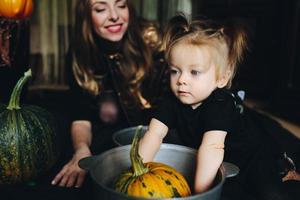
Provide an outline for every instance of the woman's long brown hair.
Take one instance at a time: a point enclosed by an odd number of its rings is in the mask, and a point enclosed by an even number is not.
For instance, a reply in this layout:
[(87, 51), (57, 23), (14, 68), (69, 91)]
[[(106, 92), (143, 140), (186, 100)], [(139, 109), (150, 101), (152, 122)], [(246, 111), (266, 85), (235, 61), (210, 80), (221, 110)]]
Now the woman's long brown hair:
[[(98, 58), (99, 56), (99, 47), (96, 46), (94, 36), (92, 23), (91, 16), (91, 11), (90, 0), (77, 0), (75, 16), (74, 40), (72, 48), (73, 48), (73, 59), (72, 68), (76, 80), (79, 85), (93, 95), (98, 95), (102, 90), (101, 86), (95, 79), (93, 72), (94, 66), (100, 65)], [(122, 59), (120, 65), (120, 71), (124, 79), (124, 84), (126, 84), (130, 91), (137, 94), (139, 93), (140, 84), (143, 79), (144, 75), (148, 72), (151, 65), (152, 57), (149, 49), (144, 42), (137, 20), (133, 6), (129, 0), (127, 2), (128, 5), (130, 18), (127, 33), (124, 34), (123, 39)]]

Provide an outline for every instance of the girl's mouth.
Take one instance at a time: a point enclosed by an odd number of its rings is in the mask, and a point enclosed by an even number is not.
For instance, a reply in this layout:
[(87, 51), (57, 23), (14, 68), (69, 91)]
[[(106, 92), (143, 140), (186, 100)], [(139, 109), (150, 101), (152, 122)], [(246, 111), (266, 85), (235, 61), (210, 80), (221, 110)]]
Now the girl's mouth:
[(182, 91), (178, 91), (178, 95), (181, 96), (187, 96), (191, 93), (183, 91)]

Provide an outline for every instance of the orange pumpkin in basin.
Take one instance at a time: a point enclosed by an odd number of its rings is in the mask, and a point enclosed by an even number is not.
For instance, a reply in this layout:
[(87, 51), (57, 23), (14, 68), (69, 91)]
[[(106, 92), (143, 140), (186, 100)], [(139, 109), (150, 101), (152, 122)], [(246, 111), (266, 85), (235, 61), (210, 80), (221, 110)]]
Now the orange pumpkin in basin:
[(130, 196), (140, 197), (147, 198), (164, 198), (185, 197), (191, 195), (191, 191), (187, 182), (183, 175), (171, 167), (162, 163), (154, 162), (143, 163), (141, 158), (138, 152), (139, 140), (139, 135), (143, 126), (139, 126), (135, 134), (132, 144), (130, 152), (130, 156), (132, 167), (121, 174), (118, 178), (115, 184), (115, 188), (118, 192), (126, 194)]

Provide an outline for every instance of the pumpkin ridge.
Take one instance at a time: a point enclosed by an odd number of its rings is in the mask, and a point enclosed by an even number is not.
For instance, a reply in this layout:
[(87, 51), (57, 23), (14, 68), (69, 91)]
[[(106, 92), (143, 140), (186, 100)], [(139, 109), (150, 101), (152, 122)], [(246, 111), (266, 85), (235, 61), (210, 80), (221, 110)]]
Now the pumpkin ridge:
[[(7, 164), (6, 162), (7, 168), (5, 169), (9, 170), (6, 172), (13, 177), (19, 178), (21, 177), (20, 172), (18, 169), (20, 169), (20, 162), (18, 162), (20, 157), (19, 152), (20, 152), (18, 147), (19, 142), (19, 138), (14, 134), (17, 130), (17, 126), (6, 126), (4, 130), (4, 133), (8, 133), (8, 135), (6, 135), (6, 138), (15, 138), (15, 143), (8, 144), (8, 149), (7, 153), (11, 156), (7, 159), (6, 158)], [(16, 114), (14, 109), (12, 112), (7, 112), (7, 118), (10, 123), (15, 124), (16, 122)], [(18, 170), (14, 170), (15, 167)]]
[[(50, 130), (52, 129), (48, 124), (45, 119), (45, 121), (43, 121), (45, 117), (46, 116), (40, 116), (39, 112), (34, 109), (37, 107), (27, 107), (27, 109), (22, 113), (26, 113), (31, 117), (26, 119), (28, 120), (31, 119), (33, 120), (29, 123), (35, 123), (35, 126), (33, 127), (39, 127), (38, 132), (43, 133), (45, 134), (40, 134), (35, 137), (40, 139), (40, 141), (36, 141), (34, 142), (39, 142), (43, 144), (44, 148), (42, 149), (41, 150), (44, 155), (48, 158), (48, 164), (50, 164), (50, 165), (55, 161), (55, 157), (53, 154), (55, 151), (50, 143), (46, 142), (52, 139)], [(37, 134), (37, 130), (32, 129), (32, 131), (34, 131), (36, 135)], [(42, 124), (47, 124), (43, 126)], [(38, 163), (37, 163), (34, 165), (38, 165)]]
[[(22, 146), (23, 148), (22, 150), (18, 149), (19, 154), (19, 158), (21, 171), (25, 172), (20, 179), (25, 180), (29, 177), (27, 177), (29, 171), (36, 171), (36, 169), (33, 164), (32, 162), (34, 157), (33, 152), (37, 151), (34, 144), (31, 148), (31, 146), (29, 146), (29, 144), (33, 144), (34, 142), (30, 136), (30, 132), (28, 130), (28, 126), (22, 114), (21, 110), (15, 110), (15, 112), (18, 116), (18, 122), (16, 123), (17, 131), (21, 133), (18, 141), (19, 141), (18, 147)], [(30, 149), (34, 149), (32, 150), (30, 152)], [(26, 148), (25, 150), (24, 152), (24, 148)]]
[(121, 192), (126, 193), (128, 192), (128, 188), (130, 184), (133, 184), (131, 183), (135, 181), (137, 177), (132, 176), (130, 177), (129, 177), (125, 183), (121, 189)]
[[(159, 175), (164, 177), (164, 181), (171, 180), (173, 180), (169, 183), (173, 183), (171, 185), (172, 187), (175, 186), (177, 193), (179, 188), (179, 194), (186, 196), (190, 194), (191, 193), (188, 185), (186, 181), (180, 181), (184, 179), (184, 178), (181, 174), (174, 170), (174, 168), (168, 166), (163, 164), (164, 166), (161, 165), (153, 170), (151, 171), (159, 171), (159, 173), (164, 173), (164, 175)], [(176, 193), (176, 192), (172, 193), (176, 196), (173, 197), (178, 197)], [(183, 192), (185, 191), (190, 191), (188, 192)], [(166, 185), (170, 186), (169, 184)], [(172, 189), (173, 191), (175, 190), (173, 189)], [(175, 176), (175, 180), (174, 178)]]
[[(182, 192), (186, 191), (190, 191), (187, 193), (184, 194), (187, 195), (192, 192), (190, 190), (190, 189), (187, 182), (185, 181), (179, 181), (183, 179), (181, 178), (184, 178), (182, 174), (178, 173), (174, 173), (170, 176), (175, 177), (176, 181), (177, 179), (176, 183), (178, 183), (178, 187), (175, 188), (179, 189), (178, 188), (182, 189)], [(174, 178), (173, 179), (174, 181)]]
[(159, 176), (162, 181), (159, 182), (161, 182), (165, 185), (161, 187), (167, 188), (170, 193), (171, 195), (172, 193), (171, 197), (180, 197), (182, 196), (180, 195), (185, 196), (181, 194), (176, 190), (178, 192), (174, 192), (174, 188), (178, 188), (178, 184), (177, 183), (176, 185), (177, 181), (172, 181), (171, 183), (172, 178), (173, 178), (170, 174), (166, 174), (162, 175), (163, 174), (157, 174), (157, 176)]
[(156, 179), (155, 184), (157, 184), (160, 192), (162, 192), (161, 196), (159, 197), (163, 197), (165, 195), (172, 197), (173, 197), (172, 193), (168, 185), (165, 184), (165, 178), (160, 174), (159, 174), (161, 172), (158, 171), (156, 172), (160, 172), (159, 173), (156, 173), (154, 171), (154, 175), (157, 180)]
[[(30, 138), (30, 133), (32, 128), (28, 124), (28, 120), (29, 120), (24, 113), (20, 111), (20, 123), (24, 123), (23, 124), (24, 130), (21, 130), (22, 135), (23, 137), (22, 139), (23, 143), (22, 145), (25, 149), (26, 147), (26, 152), (28, 152), (24, 158), (26, 160), (23, 160), (25, 164), (30, 166), (27, 168), (31, 168), (34, 172), (36, 170), (35, 165), (32, 163), (34, 159), (33, 158), (35, 157), (34, 153), (36, 153), (36, 149), (35, 145), (28, 146), (28, 144), (35, 144), (35, 142), (31, 136)], [(22, 170), (26, 171), (28, 170), (24, 169)], [(25, 118), (22, 116), (25, 115)], [(30, 150), (31, 148), (31, 152)]]
[[(18, 168), (23, 169), (22, 161), (21, 159), (23, 154), (22, 150), (21, 152), (19, 147), (21, 143), (22, 146), (22, 142), (19, 137), (14, 135), (15, 138), (16, 136), (16, 147), (18, 147), (14, 149), (14, 152), (17, 157), (17, 159), (13, 161), (17, 164)], [(15, 109), (11, 114), (12, 114), (11, 117), (12, 123), (16, 124), (15, 125), (14, 129), (12, 130), (12, 134), (13, 133), (20, 130), (18, 125), (17, 124), (17, 113)], [(23, 178), (21, 173), (19, 172), (23, 170), (19, 170), (17, 171), (16, 172), (16, 176), (17, 176), (21, 179)], [(14, 171), (13, 166), (12, 166), (11, 170)]]
[[(180, 183), (176, 178), (174, 181), (174, 173), (170, 174), (168, 173), (164, 176), (166, 176), (166, 180), (165, 181), (167, 185), (171, 187), (173, 194), (177, 197), (178, 197), (177, 194), (179, 188), (181, 192), (182, 188), (183, 189), (181, 184)], [(172, 184), (168, 184), (168, 182), (171, 183), (170, 179), (171, 181), (172, 179)], [(176, 193), (175, 190), (173, 188), (177, 188)]]

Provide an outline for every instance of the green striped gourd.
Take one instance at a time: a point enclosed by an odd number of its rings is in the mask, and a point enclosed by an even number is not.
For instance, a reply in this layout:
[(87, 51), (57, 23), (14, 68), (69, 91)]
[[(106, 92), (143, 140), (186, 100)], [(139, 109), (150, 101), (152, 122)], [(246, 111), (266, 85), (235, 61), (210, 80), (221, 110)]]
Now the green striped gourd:
[(56, 143), (56, 125), (52, 116), (44, 109), (40, 107), (32, 105), (24, 105), (20, 106), (20, 97), (23, 86), (31, 76), (31, 70), (28, 70), (24, 75), (17, 83), (11, 95), (8, 106), (0, 105), (0, 180), (0, 184), (11, 184), (22, 183), (33, 180), (53, 166), (58, 156), (58, 150), (55, 145)]

